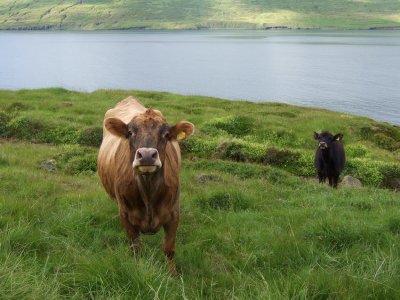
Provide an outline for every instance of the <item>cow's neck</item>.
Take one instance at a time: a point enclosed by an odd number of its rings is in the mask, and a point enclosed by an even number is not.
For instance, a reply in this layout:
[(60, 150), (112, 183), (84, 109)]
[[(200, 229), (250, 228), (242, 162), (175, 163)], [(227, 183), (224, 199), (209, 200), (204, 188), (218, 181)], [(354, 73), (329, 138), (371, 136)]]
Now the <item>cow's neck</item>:
[(157, 202), (158, 196), (163, 185), (163, 181), (162, 170), (158, 170), (155, 174), (149, 174), (145, 175), (139, 174), (135, 174), (135, 178), (140, 195), (145, 206), (147, 215), (152, 216), (153, 212), (153, 205)]
[(327, 164), (330, 162), (330, 153), (329, 149), (324, 149), (326, 150), (321, 150), (322, 154), (323, 161)]

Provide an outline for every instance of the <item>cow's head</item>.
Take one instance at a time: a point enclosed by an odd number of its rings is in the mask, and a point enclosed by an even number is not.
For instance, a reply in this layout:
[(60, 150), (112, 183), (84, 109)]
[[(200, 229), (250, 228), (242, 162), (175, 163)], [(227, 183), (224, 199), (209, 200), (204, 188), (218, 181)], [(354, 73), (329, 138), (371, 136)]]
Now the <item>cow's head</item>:
[(181, 140), (193, 134), (194, 130), (194, 126), (192, 123), (185, 121), (178, 122), (175, 126), (170, 127), (160, 111), (149, 109), (143, 113), (136, 116), (127, 124), (116, 118), (107, 118), (105, 121), (105, 127), (113, 134), (122, 138), (129, 140), (130, 151), (130, 155), (132, 166), (135, 170), (143, 174), (150, 174), (155, 172), (162, 168), (164, 161), (167, 142), (174, 140)]
[(318, 148), (322, 150), (325, 150), (329, 148), (334, 141), (341, 141), (343, 137), (343, 134), (340, 133), (333, 135), (330, 133), (326, 131), (324, 131), (320, 133), (314, 132), (314, 138), (319, 141), (318, 145)]

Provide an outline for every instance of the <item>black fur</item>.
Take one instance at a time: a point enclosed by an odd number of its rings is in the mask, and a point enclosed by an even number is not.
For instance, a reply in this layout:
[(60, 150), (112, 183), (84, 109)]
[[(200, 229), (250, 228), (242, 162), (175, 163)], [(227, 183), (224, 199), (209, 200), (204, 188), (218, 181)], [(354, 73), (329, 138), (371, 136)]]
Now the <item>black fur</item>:
[(316, 151), (314, 163), (317, 171), (320, 183), (324, 183), (328, 177), (330, 187), (331, 186), (337, 189), (338, 179), (340, 174), (344, 167), (345, 163), (345, 154), (343, 144), (340, 142), (344, 135), (340, 134), (333, 135), (330, 133), (325, 131), (318, 134), (319, 133), (314, 132), (314, 138), (319, 141), (318, 147)]

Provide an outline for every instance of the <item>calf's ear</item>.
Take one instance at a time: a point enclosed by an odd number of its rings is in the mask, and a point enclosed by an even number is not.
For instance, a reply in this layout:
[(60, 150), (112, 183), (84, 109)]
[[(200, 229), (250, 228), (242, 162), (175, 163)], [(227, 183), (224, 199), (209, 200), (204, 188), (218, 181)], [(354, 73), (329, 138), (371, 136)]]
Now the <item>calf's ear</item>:
[(172, 138), (175, 139), (179, 140), (183, 140), (190, 136), (194, 133), (194, 126), (192, 123), (185, 121), (180, 121), (182, 122), (178, 122), (175, 126), (174, 125), (171, 129), (170, 133)]
[(129, 133), (127, 124), (126, 124), (122, 121), (120, 119), (114, 118), (108, 118), (104, 121), (104, 125), (107, 130), (114, 135), (122, 138), (123, 137), (128, 137)]
[(335, 135), (334, 134), (333, 140), (336, 140), (341, 141), (343, 137), (343, 134), (339, 133)]
[(319, 135), (318, 133), (314, 131), (313, 133), (314, 139), (318, 139)]

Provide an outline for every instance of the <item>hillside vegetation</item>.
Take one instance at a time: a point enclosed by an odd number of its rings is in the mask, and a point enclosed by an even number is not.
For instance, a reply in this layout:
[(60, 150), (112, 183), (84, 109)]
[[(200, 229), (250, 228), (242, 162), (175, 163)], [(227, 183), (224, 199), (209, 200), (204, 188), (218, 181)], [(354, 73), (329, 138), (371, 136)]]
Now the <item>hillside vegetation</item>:
[[(400, 295), (400, 194), (392, 190), (392, 178), (400, 178), (400, 128), (361, 117), (321, 110), (271, 103), (234, 102), (213, 98), (138, 91), (99, 91), (92, 93), (81, 93), (58, 89), (0, 91), (0, 279), (0, 299), (40, 298), (195, 299), (398, 299)], [(182, 144), (183, 158), (181, 177), (181, 220), (177, 238), (177, 262), (179, 277), (170, 279), (161, 249), (162, 234), (142, 237), (144, 249), (140, 257), (135, 257), (130, 253), (115, 203), (105, 193), (96, 174), (96, 160), (104, 112), (128, 95), (134, 95), (148, 107), (160, 109), (171, 124), (184, 119), (196, 125), (196, 135)], [(323, 129), (343, 133), (348, 163), (343, 175), (350, 174), (360, 178), (365, 186), (361, 188), (341, 187), (336, 190), (316, 182), (312, 162), (315, 145), (311, 132)]]
[(282, 26), (292, 28), (321, 28), (364, 29), (376, 27), (395, 27), (400, 26), (400, 0), (327, 0), (323, 1), (305, 0), (300, 1), (294, 0), (200, 0), (113, 0), (109, 1), (99, 0), (81, 0), (67, 1), (45, 0), (2, 0), (0, 4), (0, 29), (57, 29), (80, 30), (113, 29), (188, 29), (211, 28), (242, 28), (251, 29)]

